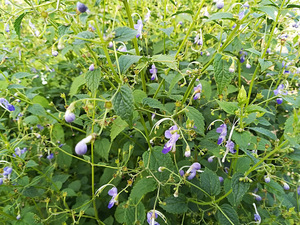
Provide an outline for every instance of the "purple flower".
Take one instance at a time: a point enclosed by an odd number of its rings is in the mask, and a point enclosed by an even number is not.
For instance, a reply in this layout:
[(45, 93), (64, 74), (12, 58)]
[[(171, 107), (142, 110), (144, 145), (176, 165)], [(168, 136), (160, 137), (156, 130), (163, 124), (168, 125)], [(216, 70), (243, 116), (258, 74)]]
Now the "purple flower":
[(194, 93), (197, 93), (195, 94), (193, 99), (195, 100), (200, 99), (202, 90), (202, 86), (200, 82), (195, 88), (194, 86)]
[(190, 174), (187, 179), (189, 180), (193, 179), (196, 175), (196, 173), (199, 169), (200, 171), (201, 166), (200, 163), (196, 162), (197, 163), (193, 163), (190, 167), (186, 173), (189, 174)]
[(3, 178), (0, 178), (0, 185), (4, 184), (3, 183)]
[(269, 47), (266, 51), (267, 54), (270, 54), (271, 53), (271, 49)]
[(242, 20), (245, 15), (245, 11), (243, 10), (237, 15), (239, 16), (239, 20)]
[(220, 133), (220, 135), (218, 139), (218, 145), (221, 145), (225, 139), (225, 138), (227, 134), (227, 127), (225, 123), (221, 125), (219, 125), (221, 126), (216, 129), (217, 134), (218, 133)]
[(203, 41), (201, 37), (200, 38), (200, 34), (197, 34), (195, 38), (194, 39), (194, 44), (203, 45)]
[(149, 20), (151, 15), (151, 11), (147, 8), (148, 11), (144, 18), (144, 22), (150, 21)]
[(15, 107), (11, 104), (4, 98), (0, 98), (0, 106), (9, 111), (15, 111)]
[(234, 148), (235, 145), (233, 141), (227, 141), (226, 148), (228, 148), (230, 152), (234, 154), (235, 152), (236, 154), (236, 150)]
[(12, 168), (10, 167), (5, 167), (3, 170), (3, 176), (7, 176), (12, 173)]
[(18, 221), (21, 217), (21, 215), (19, 213), (16, 218)]
[(92, 135), (89, 135), (89, 136), (83, 139), (80, 142), (79, 141), (75, 147), (75, 150), (76, 154), (80, 155), (84, 155), (87, 151), (87, 143), (89, 143), (92, 139)]
[(156, 64), (152, 64), (152, 66), (150, 70), (149, 70), (152, 75), (151, 78), (151, 80), (157, 80), (158, 79), (157, 76), (157, 69), (155, 65)]
[(300, 186), (298, 186), (297, 189), (297, 194), (300, 195)]
[(243, 7), (248, 8), (250, 7), (249, 3), (247, 2), (243, 4)]
[(126, 45), (121, 45), (118, 49), (118, 51), (123, 52), (127, 52), (127, 50)]
[(255, 197), (255, 198), (257, 201), (261, 201), (262, 199), (262, 197), (254, 193), (251, 194)]
[(166, 154), (167, 153), (172, 150), (173, 151), (175, 151), (176, 143), (176, 142), (179, 138), (180, 136), (177, 132), (178, 128), (175, 124), (174, 126), (170, 127), (168, 131), (167, 129), (165, 132), (165, 137), (170, 140), (165, 144), (165, 145), (162, 151), (162, 153)]
[(270, 177), (267, 175), (264, 176), (264, 181), (267, 183), (271, 182), (270, 181)]
[(113, 47), (113, 42), (109, 42), (108, 47), (111, 48)]
[(76, 117), (74, 113), (69, 110), (67, 110), (65, 114), (65, 121), (69, 123), (70, 123), (74, 121)]
[(216, 156), (211, 156), (208, 158), (208, 162), (211, 163), (213, 162), (213, 158)]
[(255, 213), (254, 216), (254, 220), (257, 221), (261, 221), (261, 219), (260, 215)]
[(10, 24), (7, 24), (5, 30), (6, 32), (10, 32), (9, 25)]
[(116, 187), (111, 188), (108, 192), (108, 195), (112, 196), (112, 198), (109, 202), (108, 207), (110, 209), (114, 206), (115, 202), (116, 204), (117, 202), (116, 198), (118, 194), (118, 191)]
[(155, 212), (153, 217), (153, 212), (151, 211), (147, 213), (147, 221), (149, 225), (159, 225), (159, 223), (154, 220), (157, 219), (158, 216), (157, 213), (156, 214)]
[(283, 103), (283, 99), (281, 98), (277, 98), (276, 100), (277, 104), (282, 104)]
[(27, 151), (27, 148), (26, 147), (21, 150), (18, 146), (16, 149), (15, 147), (15, 154), (13, 154), (13, 155), (15, 158), (17, 154), (19, 157)]
[(42, 125), (39, 124), (38, 123), (37, 128), (40, 129), (41, 132), (44, 128)]
[(246, 65), (247, 70), (248, 69), (252, 68), (251, 67), (251, 66), (248, 62)]
[(224, 3), (223, 0), (219, 0), (216, 4), (216, 6), (218, 9), (222, 9), (224, 7)]
[(94, 27), (90, 24), (89, 23), (89, 28), (91, 31), (95, 31), (95, 27)]
[[(277, 87), (278, 88), (273, 91), (275, 96), (280, 95), (287, 95), (287, 91), (284, 91), (285, 87), (285, 85), (283, 84), (281, 84)], [(282, 104), (283, 100), (283, 99), (279, 97), (279, 98), (276, 99), (276, 100), (278, 104)]]
[(245, 61), (245, 55), (242, 55), (240, 58), (240, 63), (244, 63)]
[(48, 155), (47, 158), (47, 159), (51, 161), (54, 157), (54, 154), (52, 153)]
[(89, 67), (89, 71), (94, 71), (94, 67), (95, 69), (94, 64), (91, 64)]
[(81, 13), (83, 13), (87, 11), (88, 7), (82, 3), (81, 2), (77, 2), (77, 10)]
[(180, 176), (184, 176), (184, 171), (183, 170), (179, 170), (179, 172)]
[(220, 176), (219, 175), (219, 180), (221, 184), (224, 180), (224, 178)]
[(134, 30), (135, 28), (138, 32), (138, 34), (136, 35), (136, 39), (137, 38), (141, 37), (142, 39), (142, 35), (143, 23), (141, 19), (140, 19), (136, 22), (138, 23), (134, 25)]
[(287, 183), (283, 183), (283, 186), (284, 190), (289, 190), (290, 188), (290, 187)]
[(52, 50), (52, 54), (54, 57), (58, 56), (58, 51), (54, 50)]

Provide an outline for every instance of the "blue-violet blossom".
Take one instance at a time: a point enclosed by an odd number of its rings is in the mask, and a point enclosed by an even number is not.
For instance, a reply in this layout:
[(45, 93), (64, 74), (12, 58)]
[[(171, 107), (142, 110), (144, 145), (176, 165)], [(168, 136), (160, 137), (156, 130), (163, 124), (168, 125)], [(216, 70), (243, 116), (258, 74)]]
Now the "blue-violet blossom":
[(15, 109), (15, 107), (11, 104), (4, 98), (0, 98), (0, 106), (9, 111), (14, 111)]
[(15, 155), (19, 156), (19, 157), (27, 151), (27, 148), (26, 147), (21, 150), (19, 147), (16, 147), (15, 150), (15, 154), (12, 155), (15, 157), (17, 156)]
[(218, 9), (222, 9), (224, 7), (224, 3), (223, 0), (219, 0), (216, 4), (216, 6)]
[(202, 90), (202, 86), (200, 82), (195, 88), (194, 86), (194, 92), (195, 94), (193, 99), (195, 100), (200, 99)]
[(155, 65), (156, 64), (152, 64), (152, 66), (150, 70), (149, 70), (152, 75), (151, 78), (151, 80), (157, 80), (158, 79), (157, 76), (157, 69)]
[(80, 155), (84, 155), (87, 151), (87, 143), (89, 143), (92, 139), (92, 135), (89, 135), (89, 136), (83, 139), (80, 142), (79, 141), (75, 147), (75, 150), (76, 154)]
[(83, 13), (87, 11), (88, 7), (84, 4), (80, 2), (77, 2), (77, 10), (81, 13)]
[(235, 152), (236, 154), (236, 150), (234, 148), (235, 145), (233, 141), (227, 141), (226, 148), (229, 149), (230, 152), (234, 154)]
[(186, 174), (190, 174), (189, 175), (187, 179), (189, 180), (193, 179), (196, 175), (196, 173), (199, 169), (200, 171), (201, 166), (200, 163), (196, 162), (194, 163), (193, 163), (187, 171)]
[(140, 38), (138, 37), (142, 38), (142, 35), (143, 23), (141, 19), (140, 19), (136, 22), (138, 23), (134, 25), (134, 29), (136, 29), (138, 33), (136, 36), (136, 38)]
[[(280, 95), (287, 95), (287, 91), (284, 91), (285, 85), (283, 84), (281, 84), (277, 87), (278, 88), (273, 91), (275, 96)], [(282, 98), (277, 98), (276, 100), (278, 104), (282, 104), (283, 100)]]
[(180, 136), (177, 132), (178, 128), (175, 124), (174, 126), (170, 127), (169, 129), (165, 131), (165, 137), (170, 140), (165, 144), (165, 145), (162, 151), (162, 153), (166, 154), (167, 153), (172, 150), (174, 153), (175, 151), (176, 145), (176, 141), (178, 140)]
[(110, 210), (114, 205), (114, 204), (118, 202), (116, 198), (118, 194), (118, 191), (116, 187), (111, 188), (108, 192), (108, 195), (112, 196), (112, 198), (109, 202), (108, 207)]
[(221, 126), (216, 129), (217, 134), (218, 133), (220, 133), (220, 135), (218, 139), (218, 145), (221, 145), (225, 139), (225, 138), (227, 134), (227, 127), (225, 123), (221, 125), (219, 125)]
[(157, 219), (158, 216), (157, 213), (152, 214), (154, 213), (151, 211), (147, 213), (147, 221), (149, 225), (159, 225), (159, 223), (154, 220)]
[(10, 167), (5, 167), (3, 170), (3, 176), (7, 176), (12, 173), (12, 168)]

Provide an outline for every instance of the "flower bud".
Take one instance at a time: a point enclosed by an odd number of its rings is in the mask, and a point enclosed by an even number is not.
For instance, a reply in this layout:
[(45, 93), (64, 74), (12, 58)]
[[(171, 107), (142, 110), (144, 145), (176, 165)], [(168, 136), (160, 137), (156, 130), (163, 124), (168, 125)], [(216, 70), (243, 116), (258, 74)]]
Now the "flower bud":
[(88, 143), (92, 140), (93, 136), (91, 135), (89, 135), (89, 136), (83, 139), (79, 142), (77, 144), (75, 147), (75, 150), (76, 154), (80, 155), (84, 155), (87, 151), (87, 143)]
[(159, 167), (158, 170), (159, 172), (163, 172), (165, 168), (166, 167)]
[(216, 6), (218, 9), (222, 9), (224, 7), (224, 3), (223, 0), (219, 0), (216, 4)]
[(264, 175), (264, 179), (266, 183), (269, 183), (270, 182), (270, 178), (267, 174), (265, 177)]
[(235, 71), (235, 65), (234, 60), (229, 68), (229, 72), (232, 73)]
[(245, 104), (247, 100), (247, 96), (246, 89), (245, 91), (243, 84), (241, 88), (239, 91), (238, 97), (237, 97), (239, 104), (240, 105)]
[(89, 67), (89, 71), (94, 71), (95, 67), (94, 68), (94, 64), (91, 64)]
[(77, 2), (77, 10), (81, 13), (83, 13), (87, 11), (88, 7), (82, 3), (81, 2)]
[(73, 113), (69, 110), (67, 110), (65, 114), (65, 121), (69, 123), (70, 123), (74, 121), (76, 117), (74, 113)]

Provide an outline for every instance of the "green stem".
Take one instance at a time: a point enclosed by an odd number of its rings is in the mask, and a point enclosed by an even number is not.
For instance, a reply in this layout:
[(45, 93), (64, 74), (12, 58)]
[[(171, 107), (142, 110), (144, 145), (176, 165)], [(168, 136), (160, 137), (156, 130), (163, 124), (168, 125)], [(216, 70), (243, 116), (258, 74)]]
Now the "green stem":
[[(280, 8), (276, 17), (275, 23), (273, 25), (272, 29), (270, 33), (269, 38), (262, 55), (261, 54), (261, 58), (262, 60), (265, 56), (266, 52), (270, 45), (273, 35), (279, 19), (280, 17), (281, 11), (285, 2), (285, 0), (283, 0)], [(255, 78), (256, 78), (256, 75), (259, 69), (259, 63), (256, 68), (252, 77), (248, 93), (248, 96), (246, 106), (247, 107), (250, 101), (250, 99)]]

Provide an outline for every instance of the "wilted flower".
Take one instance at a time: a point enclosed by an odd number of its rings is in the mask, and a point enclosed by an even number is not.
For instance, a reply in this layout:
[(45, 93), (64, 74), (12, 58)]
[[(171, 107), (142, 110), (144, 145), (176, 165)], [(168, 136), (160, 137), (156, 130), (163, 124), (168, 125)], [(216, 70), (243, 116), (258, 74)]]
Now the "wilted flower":
[(136, 39), (137, 38), (141, 37), (142, 39), (142, 35), (143, 23), (141, 19), (140, 19), (136, 22), (138, 23), (134, 25), (134, 30), (135, 28), (138, 32), (138, 34), (136, 35)]
[(193, 99), (195, 100), (200, 99), (202, 90), (202, 86), (200, 82), (195, 88), (194, 86), (194, 92), (195, 94)]
[(92, 135), (89, 135), (89, 136), (83, 139), (79, 142), (77, 144), (75, 147), (75, 150), (76, 154), (81, 155), (85, 154), (87, 151), (87, 143), (89, 143), (92, 139)]
[(221, 125), (219, 125), (221, 126), (216, 129), (217, 134), (218, 133), (220, 133), (220, 135), (218, 139), (218, 145), (221, 145), (225, 139), (225, 138), (227, 134), (227, 127), (225, 123)]
[(114, 204), (118, 202), (116, 198), (118, 194), (118, 191), (116, 187), (111, 188), (108, 192), (108, 195), (112, 196), (112, 198), (109, 202), (108, 207), (110, 210), (114, 205)]
[(0, 106), (9, 111), (14, 111), (15, 109), (15, 107), (11, 104), (4, 98), (0, 98)]
[(173, 151), (175, 151), (176, 146), (176, 142), (179, 138), (180, 136), (177, 132), (178, 128), (175, 124), (174, 126), (170, 127), (168, 131), (167, 129), (165, 132), (165, 137), (168, 139), (170, 139), (165, 145), (162, 151), (162, 153), (166, 154), (167, 153), (172, 150)]
[(152, 64), (152, 68), (149, 70), (152, 75), (151, 78), (151, 80), (157, 80), (158, 79), (157, 76), (157, 69), (155, 65), (156, 64)]
[(89, 27), (90, 31), (95, 31), (96, 30), (95, 27), (90, 24), (89, 23)]
[(111, 48), (113, 47), (113, 42), (109, 42), (108, 47)]
[(77, 10), (81, 13), (83, 13), (87, 11), (88, 7), (84, 4), (80, 2), (77, 2)]
[(147, 221), (149, 225), (159, 225), (159, 223), (154, 220), (157, 219), (158, 216), (156, 212), (153, 214), (153, 212), (151, 211), (147, 213)]

